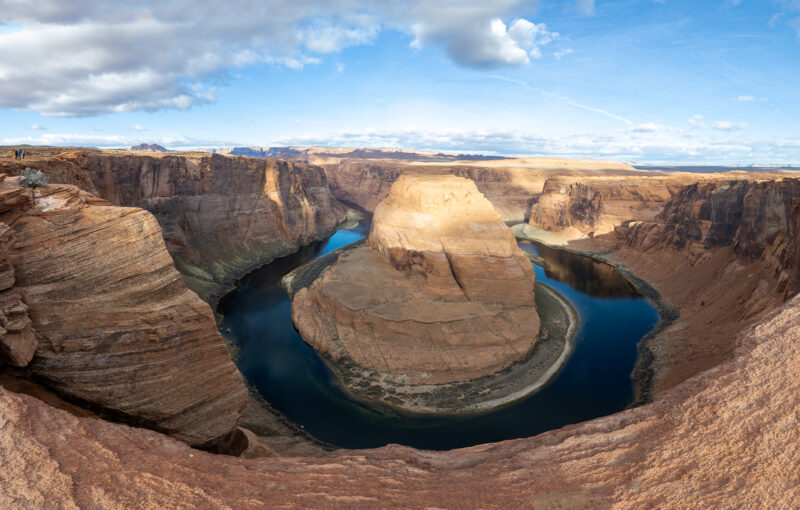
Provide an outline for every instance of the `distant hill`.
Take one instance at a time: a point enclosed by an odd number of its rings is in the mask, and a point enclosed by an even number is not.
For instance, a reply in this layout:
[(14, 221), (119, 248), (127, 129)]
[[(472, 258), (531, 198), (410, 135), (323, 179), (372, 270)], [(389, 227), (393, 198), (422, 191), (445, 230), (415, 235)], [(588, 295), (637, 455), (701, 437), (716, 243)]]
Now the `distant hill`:
[(738, 166), (700, 165), (678, 165), (672, 166), (650, 165), (634, 165), (635, 168), (642, 170), (677, 172), (706, 173), (718, 173), (734, 171), (763, 171), (767, 172), (776, 171), (796, 171), (797, 167), (793, 165), (790, 164), (786, 165), (754, 165)]
[(134, 151), (157, 152), (169, 152), (169, 150), (157, 144), (150, 144), (142, 143), (142, 144), (130, 147), (129, 150)]
[(234, 147), (217, 149), (217, 153), (239, 156), (262, 157), (293, 160), (307, 162), (311, 159), (322, 158), (353, 159), (387, 159), (436, 162), (441, 161), (474, 160), (489, 160), (508, 159), (500, 156), (488, 156), (480, 155), (435, 153), (427, 151), (414, 152), (394, 149), (352, 148), (317, 147)]

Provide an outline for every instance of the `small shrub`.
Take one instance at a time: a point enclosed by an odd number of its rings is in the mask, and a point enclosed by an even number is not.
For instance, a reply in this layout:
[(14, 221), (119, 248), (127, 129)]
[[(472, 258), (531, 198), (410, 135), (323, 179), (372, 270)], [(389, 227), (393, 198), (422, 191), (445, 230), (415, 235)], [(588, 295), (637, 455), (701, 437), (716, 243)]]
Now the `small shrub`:
[(29, 168), (25, 168), (20, 175), (22, 176), (21, 183), (22, 185), (28, 187), (33, 188), (41, 186), (46, 186), (50, 183), (48, 176), (43, 173), (42, 171)]

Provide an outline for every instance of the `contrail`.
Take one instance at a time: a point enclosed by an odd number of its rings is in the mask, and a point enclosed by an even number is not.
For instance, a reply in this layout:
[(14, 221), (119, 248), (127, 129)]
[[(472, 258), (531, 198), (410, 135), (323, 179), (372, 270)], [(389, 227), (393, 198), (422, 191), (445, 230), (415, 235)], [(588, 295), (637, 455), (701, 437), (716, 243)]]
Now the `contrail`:
[(594, 112), (599, 113), (613, 119), (624, 123), (628, 126), (632, 126), (633, 122), (630, 120), (603, 109), (594, 107), (577, 102), (567, 97), (548, 91), (533, 87), (525, 81), (514, 79), (499, 75), (491, 75), (492, 78), (516, 84), (540, 93), (560, 100), (574, 107)]

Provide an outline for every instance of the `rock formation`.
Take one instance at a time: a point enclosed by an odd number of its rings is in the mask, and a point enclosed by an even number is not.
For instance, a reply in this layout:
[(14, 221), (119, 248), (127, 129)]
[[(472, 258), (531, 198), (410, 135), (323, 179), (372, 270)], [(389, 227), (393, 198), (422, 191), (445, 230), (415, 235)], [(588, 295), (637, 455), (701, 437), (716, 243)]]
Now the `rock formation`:
[(569, 238), (577, 238), (588, 234), (595, 235), (611, 232), (617, 226), (627, 220), (650, 220), (658, 214), (680, 184), (670, 178), (660, 177), (635, 177), (583, 176), (578, 182), (574, 177), (564, 176), (550, 177), (545, 183), (541, 193), (535, 200), (530, 210), (528, 224), (533, 227), (550, 232), (562, 233)]
[(787, 297), (800, 292), (800, 243), (800, 179), (785, 179), (778, 181), (757, 182), (745, 180), (693, 184), (680, 189), (653, 221), (628, 224), (619, 231), (626, 237), (627, 246), (647, 251), (668, 247), (687, 250), (691, 264), (709, 257), (712, 248), (730, 246), (738, 257), (746, 261), (765, 259), (770, 263), (776, 283), (773, 291)]
[(533, 286), (535, 276), (529, 260), (518, 247), (512, 231), (504, 225), (489, 201), (478, 190), (474, 183), (466, 179), (449, 176), (415, 176), (406, 174), (400, 177), (393, 185), (389, 194), (375, 209), (368, 244), (398, 271), (408, 271), (424, 280), (422, 287), (437, 297), (458, 298), (466, 296), (467, 300), (530, 306), (534, 305)]
[(447, 164), (411, 164), (394, 161), (374, 161), (343, 160), (323, 165), (332, 191), (337, 197), (356, 204), (369, 211), (373, 211), (380, 201), (387, 196), (393, 182), (403, 173), (451, 174), (470, 179), (475, 182), (480, 192), (489, 200), (505, 221), (522, 220), (528, 216), (532, 201), (542, 192), (545, 182), (554, 175), (571, 176), (581, 176), (594, 175), (600, 172), (608, 179), (608, 173), (621, 175), (636, 174), (635, 170), (627, 165), (604, 162), (541, 158), (530, 159), (451, 163)]
[[(14, 242), (4, 246), (5, 267), (13, 267), (14, 285), (0, 294), (6, 332), (0, 340), (5, 360), (21, 367), (60, 393), (118, 418), (164, 432), (193, 445), (204, 445), (231, 434), (245, 405), (246, 389), (215, 327), (214, 317), (208, 306), (186, 288), (164, 245), (160, 227), (152, 215), (140, 209), (103, 206), (107, 202), (86, 195), (71, 185), (53, 185), (31, 189), (20, 187), (14, 178), (0, 183), (0, 226), (5, 236), (14, 235)], [(9, 337), (17, 335), (14, 352), (21, 351), (21, 356), (9, 356)], [(30, 326), (35, 333), (33, 359), (29, 359)]]
[(152, 144), (142, 143), (135, 146), (131, 146), (129, 150), (133, 151), (150, 152), (158, 152), (162, 153), (167, 152), (171, 152), (162, 146), (157, 144)]
[(51, 181), (77, 185), (119, 206), (144, 208), (154, 214), (162, 229), (167, 248), (190, 288), (206, 299), (213, 301), (231, 281), (253, 268), (295, 251), (300, 246), (329, 235), (346, 217), (346, 209), (331, 195), (322, 168), (303, 163), (202, 154), (135, 155), (85, 150), (66, 152), (44, 160), (25, 161), (25, 165), (40, 169), (51, 176)]
[(0, 389), (0, 460), (3, 466), (0, 507), (41, 507), (56, 502), (64, 508), (87, 507), (119, 508), (192, 506), (196, 507), (266, 508), (283, 506), (322, 508), (384, 507), (415, 508), (616, 508), (795, 508), (800, 500), (800, 445), (797, 411), (800, 406), (800, 341), (800, 296), (739, 335), (737, 352), (725, 363), (663, 394), (658, 402), (537, 436), (446, 452), (421, 451), (395, 445), (362, 451), (339, 451), (325, 458), (263, 459), (251, 460), (217, 456), (191, 449), (157, 433), (68, 414), (30, 397)]
[(388, 196), (376, 209), (368, 245), (347, 252), (312, 285), (296, 293), (292, 309), (294, 322), (305, 340), (328, 357), (390, 375), (395, 383), (436, 384), (469, 380), (498, 371), (531, 352), (539, 332), (539, 321), (534, 302), (535, 275), (530, 262), (516, 245), (513, 233), (501, 221), (499, 216), (471, 181), (453, 176), (400, 176)]
[[(12, 228), (3, 222), (0, 226), (0, 364), (6, 364), (17, 367), (24, 367), (30, 362), (36, 349), (37, 343), (30, 319), (28, 315), (28, 307), (15, 287), (15, 270), (8, 258), (8, 252), (14, 242), (15, 238)], [(0, 215), (25, 207), (29, 207), (32, 203), (32, 195), (20, 186), (5, 182), (6, 176), (0, 173)]]

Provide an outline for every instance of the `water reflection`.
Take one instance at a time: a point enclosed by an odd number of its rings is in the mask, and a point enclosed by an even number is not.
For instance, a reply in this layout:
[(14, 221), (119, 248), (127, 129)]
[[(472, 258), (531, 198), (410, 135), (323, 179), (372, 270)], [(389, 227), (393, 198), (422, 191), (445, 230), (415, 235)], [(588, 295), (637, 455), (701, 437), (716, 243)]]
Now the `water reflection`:
[(639, 297), (640, 295), (632, 284), (615, 270), (614, 267), (585, 256), (575, 254), (530, 241), (520, 241), (519, 244), (521, 248), (537, 255), (546, 263), (543, 265), (545, 273), (548, 277), (568, 284), (574, 288), (593, 297), (613, 298), (634, 297)]

